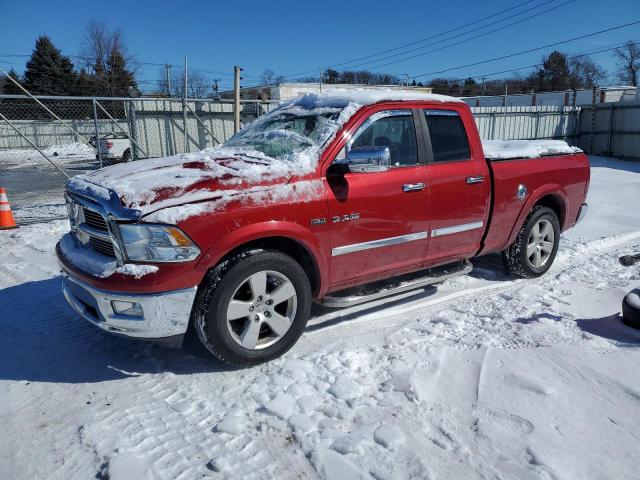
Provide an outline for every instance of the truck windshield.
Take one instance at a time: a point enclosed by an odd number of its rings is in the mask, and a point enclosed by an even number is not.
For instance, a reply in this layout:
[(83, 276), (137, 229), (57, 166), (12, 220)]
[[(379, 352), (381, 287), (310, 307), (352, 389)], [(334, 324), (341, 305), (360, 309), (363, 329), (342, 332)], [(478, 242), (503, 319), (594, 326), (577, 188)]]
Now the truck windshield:
[(258, 151), (269, 157), (284, 160), (295, 160), (295, 154), (320, 147), (333, 135), (339, 126), (338, 118), (342, 109), (338, 108), (322, 108), (309, 110), (296, 106), (277, 110), (266, 115), (243, 129), (227, 141), (223, 146), (240, 150)]

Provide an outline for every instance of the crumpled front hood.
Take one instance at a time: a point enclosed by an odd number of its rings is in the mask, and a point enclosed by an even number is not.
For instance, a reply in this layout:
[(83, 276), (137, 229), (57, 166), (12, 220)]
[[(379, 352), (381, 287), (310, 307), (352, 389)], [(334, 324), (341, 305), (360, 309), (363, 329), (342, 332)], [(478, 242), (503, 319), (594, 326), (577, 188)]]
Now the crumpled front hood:
[(97, 171), (75, 177), (69, 182), (70, 188), (86, 188), (86, 182), (106, 188), (116, 193), (120, 199), (124, 207), (140, 211), (144, 215), (163, 208), (211, 199), (231, 191), (239, 191), (264, 186), (265, 188), (288, 182), (295, 170), (289, 162), (268, 158), (258, 152), (235, 152), (231, 149), (219, 148), (195, 153), (162, 158), (136, 161), (107, 167)]

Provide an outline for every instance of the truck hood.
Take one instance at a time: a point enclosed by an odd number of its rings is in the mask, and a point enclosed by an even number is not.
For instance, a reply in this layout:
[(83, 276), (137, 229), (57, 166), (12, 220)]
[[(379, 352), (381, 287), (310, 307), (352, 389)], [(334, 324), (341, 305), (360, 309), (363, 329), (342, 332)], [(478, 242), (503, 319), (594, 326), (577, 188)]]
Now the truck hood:
[(123, 207), (139, 211), (142, 216), (164, 208), (213, 199), (236, 192), (241, 193), (246, 190), (269, 189), (289, 182), (294, 175), (304, 174), (291, 162), (266, 157), (261, 152), (247, 151), (242, 152), (224, 148), (218, 148), (203, 151), (196, 154), (188, 154), (156, 159), (141, 160), (107, 167), (93, 172), (75, 177), (69, 181), (68, 188), (77, 193), (98, 197), (105, 195), (105, 188), (109, 191), (106, 195), (111, 196), (117, 195)]

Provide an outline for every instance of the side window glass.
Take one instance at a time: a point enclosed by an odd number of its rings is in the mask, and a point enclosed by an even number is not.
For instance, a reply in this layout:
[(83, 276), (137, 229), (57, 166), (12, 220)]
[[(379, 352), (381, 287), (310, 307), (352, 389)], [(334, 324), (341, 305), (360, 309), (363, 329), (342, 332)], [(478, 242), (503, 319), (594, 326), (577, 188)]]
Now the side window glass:
[(441, 162), (469, 160), (471, 156), (468, 140), (462, 120), (457, 112), (445, 110), (423, 110), (428, 128), (433, 152), (433, 156), (434, 162)]
[[(348, 149), (359, 147), (382, 146), (388, 147), (390, 152), (390, 166), (413, 166), (417, 164), (417, 157), (416, 134), (411, 110), (392, 110), (380, 112), (373, 115), (363, 123), (348, 145)], [(344, 152), (340, 152), (337, 158), (344, 158)]]

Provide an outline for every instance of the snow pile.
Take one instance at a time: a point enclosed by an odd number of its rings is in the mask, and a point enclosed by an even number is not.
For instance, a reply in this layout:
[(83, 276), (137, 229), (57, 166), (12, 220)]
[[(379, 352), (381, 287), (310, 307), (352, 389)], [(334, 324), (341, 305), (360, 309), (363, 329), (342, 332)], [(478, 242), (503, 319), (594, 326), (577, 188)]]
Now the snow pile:
[(566, 142), (559, 140), (482, 140), (482, 144), (485, 156), (488, 160), (527, 158), (536, 158), (545, 156), (582, 153), (582, 150), (577, 147), (571, 147)]
[(103, 255), (91, 248), (83, 248), (77, 244), (71, 233), (66, 233), (60, 240), (60, 248), (67, 261), (72, 265), (91, 275), (103, 278), (109, 277), (115, 273), (125, 275), (132, 276), (138, 279), (146, 275), (157, 272), (159, 269), (156, 265), (126, 264), (118, 267), (114, 258)]

